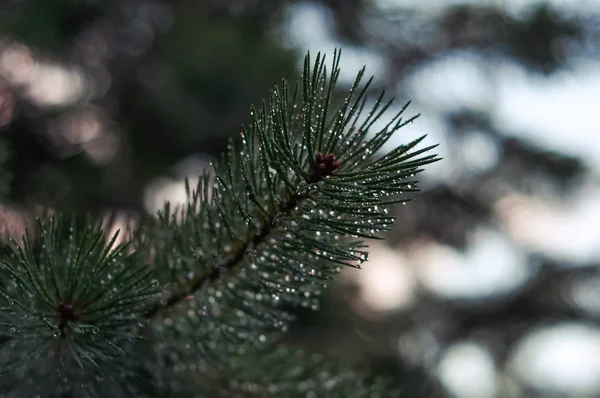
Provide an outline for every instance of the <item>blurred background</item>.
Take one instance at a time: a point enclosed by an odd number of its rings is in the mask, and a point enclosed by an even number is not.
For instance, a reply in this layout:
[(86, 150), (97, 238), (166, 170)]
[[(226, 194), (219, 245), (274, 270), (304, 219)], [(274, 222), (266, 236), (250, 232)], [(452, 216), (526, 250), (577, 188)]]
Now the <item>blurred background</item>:
[(305, 52), (343, 50), (340, 90), (346, 89), (363, 63), (377, 77), (375, 86), (398, 98), (398, 107), (411, 98), (410, 112), (423, 116), (399, 133), (390, 147), (427, 133), (426, 144), (441, 143), (438, 152), (445, 160), (427, 168), (417, 200), (394, 210), (399, 220), (385, 242), (372, 242), (371, 255), (361, 271), (347, 270), (324, 296), (321, 311), (297, 310), (299, 322), (286, 337), (294, 344), (392, 375), (404, 384), (408, 397), (507, 398), (600, 398), (600, 129), (596, 118), (600, 109), (600, 0), (333, 0), (305, 1), (231, 0), (3, 0), (0, 6), (0, 239), (20, 235), (40, 211), (91, 213), (100, 219), (117, 210), (119, 225), (134, 225), (141, 214), (158, 210), (164, 201), (184, 201), (183, 178), (194, 178), (250, 118), (250, 105), (260, 102), (281, 78), (296, 78)]

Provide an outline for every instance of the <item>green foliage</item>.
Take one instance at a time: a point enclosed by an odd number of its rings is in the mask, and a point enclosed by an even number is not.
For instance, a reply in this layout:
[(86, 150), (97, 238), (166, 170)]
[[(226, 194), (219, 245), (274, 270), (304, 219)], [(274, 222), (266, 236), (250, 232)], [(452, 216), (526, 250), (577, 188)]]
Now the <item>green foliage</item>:
[[(245, 391), (250, 392), (257, 396), (283, 396), (293, 398), (315, 397), (344, 398), (379, 396), (397, 396), (401, 393), (397, 386), (392, 385), (393, 381), (388, 380), (378, 377), (370, 377), (362, 378), (350, 369), (334, 365), (326, 360), (322, 355), (307, 355), (301, 351), (282, 346), (277, 346), (267, 352), (263, 352), (259, 360), (246, 360), (241, 367), (240, 372), (245, 383), (232, 383), (232, 394), (236, 391)], [(265, 373), (264, 369), (273, 369)]]
[(36, 383), (43, 384), (42, 376), (47, 373), (52, 378), (52, 369), (57, 369), (64, 378), (73, 378), (72, 370), (93, 372), (96, 376), (127, 371), (119, 367), (124, 352), (123, 345), (137, 337), (137, 330), (143, 320), (143, 305), (157, 293), (156, 281), (152, 283), (150, 270), (140, 262), (138, 253), (127, 253), (127, 245), (115, 244), (117, 234), (109, 241), (105, 241), (102, 231), (87, 223), (81, 228), (72, 222), (66, 234), (59, 221), (39, 222), (40, 241), (34, 244), (28, 236), (22, 246), (15, 243), (10, 254), (0, 262), (0, 276), (3, 288), (0, 297), (0, 334), (6, 337), (1, 361), (4, 378), (14, 378), (19, 374), (36, 374)]
[[(335, 52), (330, 73), (320, 53), (312, 66), (307, 54), (301, 81), (292, 88), (285, 81), (271, 92), (269, 102), (253, 110), (254, 122), (241, 133), (241, 149), (231, 144), (226, 156), (214, 166), (214, 172), (203, 174), (194, 190), (188, 185), (188, 205), (173, 210), (169, 204), (155, 217), (148, 217), (131, 235), (131, 246), (114, 245), (114, 238), (105, 245), (100, 231), (89, 224), (81, 231), (74, 226), (63, 236), (60, 225), (42, 223), (40, 243), (34, 246), (29, 239), (2, 262), (2, 334), (7, 338), (0, 352), (5, 369), (18, 369), (9, 377), (37, 382), (56, 367), (64, 382), (55, 393), (135, 396), (323, 396), (366, 397), (390, 392), (389, 386), (357, 377), (354, 373), (283, 349), (271, 349), (293, 318), (287, 308), (297, 306), (318, 308), (318, 296), (343, 266), (359, 267), (368, 257), (363, 238), (380, 239), (380, 232), (389, 230), (395, 219), (387, 214), (389, 206), (408, 200), (404, 194), (417, 191), (413, 177), (437, 157), (424, 154), (432, 148), (415, 149), (422, 138), (380, 155), (381, 148), (394, 133), (415, 118), (401, 119), (406, 106), (382, 128), (373, 132), (374, 124), (393, 104), (378, 95), (363, 118), (371, 78), (362, 86), (363, 68), (341, 106), (333, 107), (331, 101), (339, 71), (339, 53)], [(95, 377), (101, 369), (114, 382), (109, 390)], [(9, 380), (0, 387), (12, 388)], [(157, 285), (161, 294), (153, 299)]]
[[(215, 18), (208, 13), (190, 11), (190, 4), (173, 4), (173, 16), (176, 22), (165, 34), (156, 37), (156, 52), (161, 56), (153, 67), (158, 78), (150, 77), (140, 80), (140, 85), (126, 93), (128, 100), (122, 107), (123, 117), (130, 121), (128, 134), (131, 138), (135, 148), (141, 155), (139, 168), (154, 177), (158, 173), (164, 173), (161, 163), (171, 164), (188, 154), (198, 152), (218, 154), (226, 147), (227, 139), (239, 131), (240, 124), (249, 122), (247, 110), (250, 104), (261, 100), (268, 93), (265, 89), (277, 83), (278, 79), (295, 75), (297, 58), (292, 50), (283, 49), (277, 41), (263, 29), (257, 29), (256, 21), (239, 18)], [(164, 136), (164, 131), (169, 131), (168, 138)]]
[(255, 397), (287, 397), (294, 398), (317, 397), (337, 398), (380, 397), (394, 397), (401, 396), (401, 390), (394, 384), (395, 380), (391, 380), (376, 376), (359, 377), (356, 372), (347, 367), (336, 365), (327, 360), (321, 354), (308, 355), (300, 350), (279, 345), (274, 345), (251, 352), (241, 358), (237, 362), (224, 377), (220, 375), (204, 386), (205, 396), (214, 398)]
[(73, 5), (71, 1), (67, 0), (60, 0), (50, 3), (43, 0), (34, 0), (12, 5), (13, 13), (0, 13), (0, 20), (4, 28), (4, 32), (9, 32), (17, 38), (37, 45), (48, 50), (58, 50), (63, 49), (67, 41), (69, 31), (73, 23), (70, 19)]

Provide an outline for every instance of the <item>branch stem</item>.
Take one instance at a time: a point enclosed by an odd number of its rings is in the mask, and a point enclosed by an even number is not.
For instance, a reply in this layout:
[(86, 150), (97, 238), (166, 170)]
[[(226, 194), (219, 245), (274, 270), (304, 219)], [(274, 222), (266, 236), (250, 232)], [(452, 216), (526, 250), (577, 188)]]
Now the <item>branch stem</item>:
[(279, 205), (277, 210), (263, 222), (261, 228), (249, 234), (244, 243), (236, 250), (234, 254), (215, 266), (207, 269), (201, 274), (195, 277), (186, 288), (180, 290), (171, 295), (166, 302), (160, 302), (153, 306), (145, 313), (144, 318), (149, 320), (154, 318), (164, 311), (176, 306), (190, 296), (194, 295), (204, 287), (218, 280), (223, 271), (231, 271), (239, 268), (243, 263), (247, 250), (252, 247), (257, 247), (266, 241), (268, 237), (272, 232), (274, 228), (273, 224), (276, 216), (281, 213), (288, 215), (305, 196), (293, 192), (287, 200)]

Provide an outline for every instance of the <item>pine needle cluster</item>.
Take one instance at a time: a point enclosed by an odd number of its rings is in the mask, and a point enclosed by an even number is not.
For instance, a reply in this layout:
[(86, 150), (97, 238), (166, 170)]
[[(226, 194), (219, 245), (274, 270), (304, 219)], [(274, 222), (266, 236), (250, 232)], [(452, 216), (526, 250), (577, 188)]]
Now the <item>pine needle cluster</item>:
[(366, 239), (381, 239), (381, 233), (390, 230), (395, 219), (389, 213), (390, 206), (409, 200), (406, 193), (417, 192), (415, 177), (428, 164), (438, 160), (429, 147), (417, 149), (423, 137), (384, 153), (382, 148), (392, 135), (415, 118), (403, 119), (405, 106), (381, 127), (375, 128), (393, 103), (382, 94), (370, 101), (367, 94), (372, 78), (364, 82), (364, 67), (340, 105), (334, 105), (335, 88), (339, 73), (340, 52), (335, 51), (330, 70), (320, 53), (313, 62), (307, 54), (301, 79), (294, 87), (283, 81), (260, 107), (252, 108), (253, 122), (241, 132), (239, 142), (232, 142), (221, 159), (192, 186), (187, 183), (188, 203), (176, 209), (168, 204), (156, 215), (148, 215), (134, 231), (123, 231), (126, 243), (117, 244), (117, 236), (107, 237), (97, 223), (56, 217), (39, 220), (38, 237), (13, 242), (0, 261), (0, 396), (137, 397), (348, 397), (399, 396), (392, 383), (353, 372), (281, 344), (280, 335), (293, 325), (292, 307), (318, 308), (321, 293), (344, 266), (358, 268), (368, 259)]

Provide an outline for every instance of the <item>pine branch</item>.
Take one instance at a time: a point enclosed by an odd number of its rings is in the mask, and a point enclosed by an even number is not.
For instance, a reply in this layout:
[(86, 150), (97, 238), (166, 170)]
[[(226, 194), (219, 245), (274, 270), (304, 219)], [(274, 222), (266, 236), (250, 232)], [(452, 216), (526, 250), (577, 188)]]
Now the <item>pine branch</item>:
[[(368, 258), (364, 239), (381, 239), (380, 233), (389, 230), (395, 218), (388, 216), (388, 206), (407, 201), (406, 194), (418, 191), (413, 177), (438, 157), (426, 154), (432, 147), (417, 149), (423, 137), (381, 155), (382, 146), (397, 131), (415, 119), (402, 120), (405, 105), (380, 129), (373, 131), (376, 122), (391, 108), (392, 101), (383, 102), (384, 93), (375, 98), (364, 117), (370, 78), (362, 87), (363, 67), (341, 105), (334, 109), (331, 104), (339, 72), (340, 53), (335, 51), (330, 75), (320, 54), (312, 65), (307, 54), (301, 80), (292, 91), (285, 81), (271, 92), (269, 103), (253, 109), (254, 122), (242, 131), (239, 151), (232, 145), (211, 173), (204, 173), (193, 190), (187, 185), (189, 201), (184, 207), (172, 210), (169, 204), (156, 217), (150, 217), (132, 234), (130, 244), (116, 245), (116, 236), (107, 242), (101, 230), (92, 224), (62, 226), (60, 218), (40, 223), (40, 242), (26, 239), (23, 246), (15, 242), (11, 254), (0, 261), (0, 355), (0, 366), (7, 377), (0, 376), (0, 390), (44, 391), (48, 387), (59, 396), (82, 392), (94, 396), (162, 395), (163, 388), (181, 394), (181, 384), (164, 380), (165, 375), (178, 379), (182, 364), (222, 377), (237, 366), (246, 354), (264, 352), (293, 319), (287, 306), (318, 308), (318, 296), (343, 266), (358, 267)], [(294, 378), (307, 375), (269, 373), (286, 394), (296, 390)], [(14, 381), (17, 374), (35, 381), (36, 388)], [(335, 391), (356, 391), (351, 382)]]
[[(394, 219), (386, 214), (389, 205), (406, 201), (405, 193), (417, 191), (413, 178), (425, 165), (438, 160), (435, 155), (424, 155), (431, 147), (414, 150), (424, 137), (397, 148), (382, 156), (379, 152), (388, 139), (398, 130), (415, 119), (401, 120), (408, 103), (380, 130), (372, 132), (373, 125), (392, 106), (392, 101), (383, 102), (384, 92), (376, 98), (366, 117), (361, 119), (371, 78), (359, 89), (364, 73), (362, 69), (341, 106), (332, 112), (331, 103), (339, 70), (339, 52), (335, 52), (330, 77), (322, 57), (318, 55), (313, 68), (307, 55), (300, 85), (291, 92), (286, 82), (272, 91), (269, 103), (252, 111), (254, 118), (252, 125), (241, 133), (242, 146), (238, 153), (231, 144), (227, 156), (214, 165), (214, 173), (204, 175), (193, 192), (188, 188), (189, 204), (182, 209), (171, 210), (168, 204), (160, 215), (139, 231), (136, 246), (139, 250), (151, 247), (151, 257), (166, 293), (145, 315), (147, 319), (160, 319), (161, 313), (166, 317), (174, 335), (166, 339), (195, 335), (194, 341), (202, 340), (198, 334), (205, 319), (217, 335), (223, 333), (233, 344), (263, 341), (272, 328), (284, 330), (291, 319), (287, 312), (279, 310), (283, 305), (301, 305), (317, 307), (315, 298), (342, 266), (360, 267), (367, 255), (361, 239), (380, 239), (379, 233), (390, 229)], [(176, 315), (172, 310), (184, 306), (190, 317)]]
[[(111, 377), (129, 372), (132, 362), (124, 356), (126, 345), (139, 337), (137, 331), (144, 307), (157, 293), (156, 281), (152, 282), (151, 271), (141, 263), (137, 253), (127, 253), (127, 245), (115, 244), (117, 235), (107, 242), (102, 233), (89, 219), (82, 225), (72, 222), (65, 225), (60, 217), (39, 222), (40, 238), (36, 241), (26, 235), (23, 246), (13, 240), (10, 254), (0, 261), (0, 335), (4, 337), (0, 359), (0, 391), (4, 391), (22, 375), (33, 378), (40, 389), (61, 387), (63, 380), (73, 379), (82, 382), (91, 377)], [(25, 389), (31, 393), (32, 387), (19, 383), (8, 390)], [(66, 384), (64, 392), (70, 388)]]

